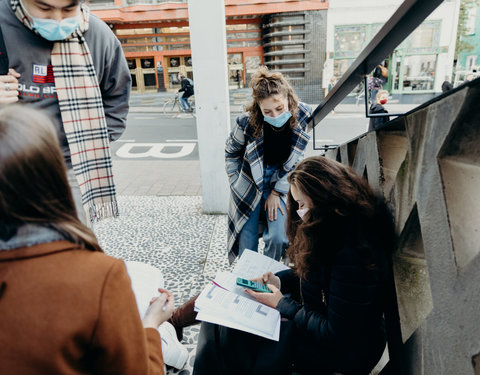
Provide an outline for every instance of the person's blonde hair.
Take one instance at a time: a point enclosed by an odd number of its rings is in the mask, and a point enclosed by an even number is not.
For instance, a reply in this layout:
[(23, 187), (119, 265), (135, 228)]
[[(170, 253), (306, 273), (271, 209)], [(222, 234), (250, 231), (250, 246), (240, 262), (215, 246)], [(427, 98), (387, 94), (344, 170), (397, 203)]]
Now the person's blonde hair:
[(289, 111), (291, 112), (292, 116), (289, 121), (290, 128), (295, 128), (297, 124), (298, 106), (299, 100), (295, 92), (287, 80), (281, 72), (269, 71), (267, 67), (261, 66), (253, 75), (250, 84), (252, 91), (252, 101), (246, 108), (246, 110), (249, 114), (249, 120), (253, 136), (257, 138), (261, 137), (263, 133), (263, 127), (264, 119), (259, 104), (260, 101), (278, 94), (288, 98)]
[(59, 146), (58, 137), (49, 119), (39, 111), (18, 105), (13, 105), (0, 110), (0, 227), (9, 228), (11, 233), (15, 233), (18, 228), (25, 224), (35, 224), (54, 228), (65, 235), (67, 239), (76, 244), (90, 250), (102, 251), (93, 232), (78, 220), (76, 209), (67, 178), (65, 162)]

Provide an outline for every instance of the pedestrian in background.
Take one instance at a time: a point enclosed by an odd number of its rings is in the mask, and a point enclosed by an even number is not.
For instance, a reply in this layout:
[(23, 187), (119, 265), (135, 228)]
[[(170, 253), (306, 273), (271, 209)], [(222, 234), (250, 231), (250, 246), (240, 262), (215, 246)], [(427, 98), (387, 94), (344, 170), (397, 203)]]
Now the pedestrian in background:
[(374, 70), (372, 75), (369, 79), (368, 83), (368, 87), (370, 91), (370, 103), (374, 104), (378, 91), (383, 89), (383, 85), (387, 82), (388, 78), (388, 69), (382, 64), (378, 64)]
[[(369, 110), (369, 114), (374, 114), (389, 113), (383, 106), (388, 102), (389, 92), (385, 90), (380, 90), (376, 96), (375, 101), (372, 105)], [(384, 124), (390, 121), (389, 116), (381, 116), (377, 117), (370, 117), (369, 126), (368, 131), (376, 130)]]
[(305, 148), (310, 137), (305, 130), (308, 119), (312, 112), (311, 107), (299, 101), (292, 87), (281, 73), (270, 71), (265, 67), (260, 67), (252, 77), (251, 81), (252, 93), (252, 101), (246, 109), (247, 113), (238, 117), (226, 144), (226, 169), (231, 191), (228, 215), (228, 249), (230, 263), (246, 249), (258, 251), (259, 225), (264, 221), (263, 238), (265, 245), (264, 254), (279, 261), (289, 243), (285, 233), (286, 197), (289, 187), (287, 175), (303, 157)]
[(181, 88), (177, 91), (180, 92), (178, 93), (183, 92), (182, 97), (181, 95), (180, 102), (182, 107), (184, 111), (192, 111), (191, 106), (188, 100), (188, 98), (194, 94), (194, 87), (193, 80), (190, 79), (184, 76), (183, 74), (179, 74), (179, 79), (181, 84)]
[(131, 76), (119, 41), (108, 26), (90, 12), (87, 6), (79, 0), (0, 0), (0, 23), (8, 55), (10, 71), (8, 75), (0, 76), (0, 104), (7, 104), (16, 102), (45, 110), (53, 120), (68, 171), (69, 181), (80, 218), (85, 223), (118, 214), (109, 143), (119, 138), (125, 129), (131, 83)]
[(447, 75), (447, 77), (445, 77), (445, 81), (442, 84), (441, 88), (443, 93), (445, 92), (453, 89), (453, 86), (451, 82), (450, 83), (450, 79)]
[(141, 321), (124, 262), (104, 254), (93, 232), (79, 221), (67, 178), (64, 159), (59, 147), (58, 136), (49, 119), (38, 111), (17, 105), (0, 110), (0, 306), (0, 374), (5, 375), (34, 374), (42, 375), (59, 374), (83, 375), (92, 374), (157, 375), (164, 374), (161, 338), (157, 330), (158, 326), (170, 317), (174, 308), (174, 297), (166, 290), (158, 290), (163, 294), (153, 299)]

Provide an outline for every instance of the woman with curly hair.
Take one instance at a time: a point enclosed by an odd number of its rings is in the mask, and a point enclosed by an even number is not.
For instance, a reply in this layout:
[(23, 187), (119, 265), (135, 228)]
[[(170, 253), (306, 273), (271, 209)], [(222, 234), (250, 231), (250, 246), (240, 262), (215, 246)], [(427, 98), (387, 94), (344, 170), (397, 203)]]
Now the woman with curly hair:
[(281, 73), (270, 71), (265, 67), (261, 67), (253, 76), (251, 82), (253, 102), (246, 108), (247, 113), (237, 118), (236, 123), (226, 143), (226, 169), (231, 190), (231, 195), (228, 213), (228, 246), (230, 263), (246, 249), (258, 251), (259, 226), (264, 215), (266, 220), (263, 236), (265, 244), (264, 254), (277, 260), (283, 256), (288, 243), (285, 231), (286, 205), (286, 197), (289, 187), (287, 180), (287, 175), (303, 157), (304, 151), (310, 137), (305, 130), (307, 121), (312, 112), (310, 106), (300, 102), (292, 87)]
[(393, 221), (385, 202), (374, 193), (366, 181), (354, 173), (352, 169), (325, 157), (310, 157), (301, 162), (289, 176), (290, 188), (287, 207), (287, 232), (290, 244), (287, 254), (295, 267), (275, 274), (266, 273), (254, 281), (266, 283), (273, 293), (260, 293), (247, 289), (246, 292), (262, 303), (278, 310), (282, 317), (280, 341), (276, 342), (221, 326), (203, 323), (195, 365), (195, 374), (319, 374), (368, 375), (382, 355), (386, 341), (383, 316), (386, 300), (386, 290), (390, 277), (389, 257), (394, 245)]

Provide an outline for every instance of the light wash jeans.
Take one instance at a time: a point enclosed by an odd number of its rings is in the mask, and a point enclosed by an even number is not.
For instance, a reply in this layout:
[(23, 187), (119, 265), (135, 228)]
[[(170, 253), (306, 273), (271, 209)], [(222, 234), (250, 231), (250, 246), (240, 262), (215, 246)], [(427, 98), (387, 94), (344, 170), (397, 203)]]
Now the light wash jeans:
[[(264, 171), (263, 184), (264, 188), (262, 198), (260, 202), (254, 210), (239, 234), (239, 257), (246, 248), (253, 251), (258, 251), (259, 230), (259, 226), (261, 210), (264, 210), (265, 203), (272, 189), (270, 185), (270, 181), (272, 174), (280, 167), (276, 166), (270, 166), (264, 165)], [(288, 244), (288, 240), (286, 234), (286, 208), (284, 203), (280, 198), (281, 206), (285, 214), (282, 214), (280, 210), (277, 211), (277, 219), (269, 222), (267, 213), (265, 211), (266, 219), (266, 225), (263, 234), (263, 238), (265, 245), (264, 254), (278, 261), (283, 256)]]
[(186, 98), (180, 97), (180, 102), (183, 109), (186, 110), (191, 108), (190, 104), (188, 100), (188, 98)]

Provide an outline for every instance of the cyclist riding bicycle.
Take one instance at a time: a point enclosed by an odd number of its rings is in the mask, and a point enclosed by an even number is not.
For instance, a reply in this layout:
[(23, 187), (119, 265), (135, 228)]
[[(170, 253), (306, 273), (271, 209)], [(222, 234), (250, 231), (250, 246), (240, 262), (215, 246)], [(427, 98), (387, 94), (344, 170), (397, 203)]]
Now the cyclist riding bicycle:
[(182, 92), (184, 93), (180, 99), (180, 101), (182, 108), (186, 111), (190, 111), (191, 113), (192, 109), (191, 106), (188, 100), (188, 98), (194, 94), (194, 89), (193, 80), (190, 79), (185, 77), (184, 75), (179, 73), (179, 75), (178, 76), (181, 82), (181, 87), (178, 91), (179, 93)]

